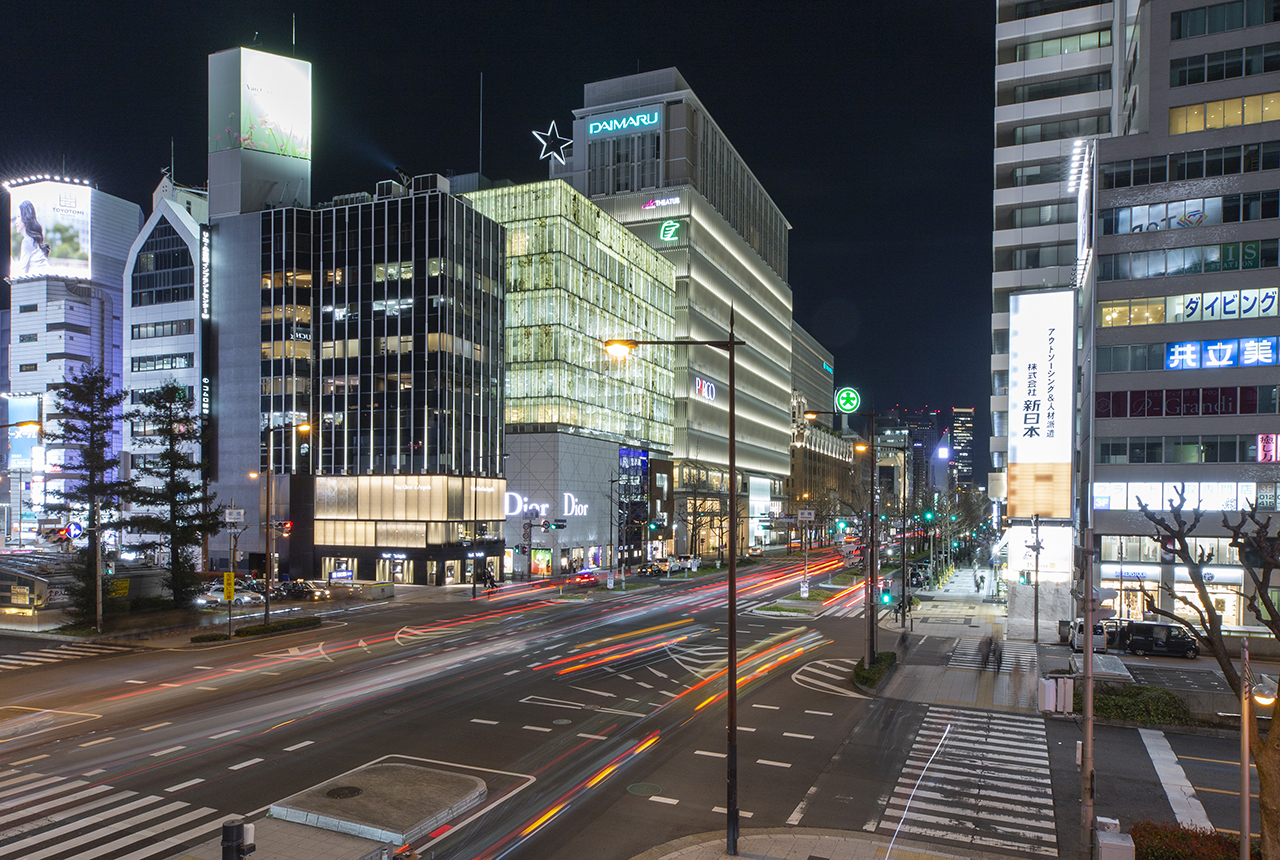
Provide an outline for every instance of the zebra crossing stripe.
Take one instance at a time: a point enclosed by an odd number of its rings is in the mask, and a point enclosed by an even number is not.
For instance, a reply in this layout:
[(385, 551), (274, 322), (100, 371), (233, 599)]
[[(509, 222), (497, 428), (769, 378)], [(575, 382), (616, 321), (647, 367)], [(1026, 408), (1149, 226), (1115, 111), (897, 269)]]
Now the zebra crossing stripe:
[[(111, 791), (111, 786), (101, 785), (92, 787), (76, 793), (62, 797), (56, 798), (45, 803), (25, 808), (20, 812), (5, 818), (0, 818), (0, 828), (48, 810), (107, 791)], [(99, 806), (116, 799), (118, 795), (99, 799), (60, 813), (64, 818), (66, 814), (81, 811)], [(134, 792), (125, 793), (131, 796)]]
[(948, 844), (1015, 852), (1021, 855), (1057, 855), (1057, 840), (1046, 738), (1042, 718), (935, 706), (926, 713), (895, 787), (887, 800), (877, 830)]

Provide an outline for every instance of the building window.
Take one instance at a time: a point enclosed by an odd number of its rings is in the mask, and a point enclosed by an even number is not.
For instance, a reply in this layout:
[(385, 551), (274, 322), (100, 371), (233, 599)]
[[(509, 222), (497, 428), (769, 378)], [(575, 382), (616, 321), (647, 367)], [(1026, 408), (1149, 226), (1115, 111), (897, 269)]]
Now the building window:
[(1019, 127), (1013, 130), (1012, 140), (1000, 142), (1001, 146), (1018, 145), (1080, 137), (1110, 133), (1110, 115), (1103, 115), (1063, 120)]
[(28, 334), (19, 334), (19, 343), (33, 343), (38, 342), (38, 334), (32, 333)]
[(1087, 33), (1033, 42), (1017, 45), (1012, 57), (1002, 53), (1001, 63), (1020, 62), (1082, 51), (1108, 47), (1112, 44), (1110, 28), (1108, 28)]
[(194, 329), (194, 320), (189, 319), (185, 320), (176, 320), (154, 323), (137, 324), (131, 326), (131, 339), (136, 340), (172, 336), (187, 335), (192, 333)]
[(19, 306), (19, 312), (23, 313), (38, 312), (38, 304), (24, 304)]
[(1259, 124), (1280, 116), (1280, 91), (1261, 94), (1174, 107), (1169, 109), (1169, 135), (1175, 135), (1245, 125)]
[(37, 371), (38, 367), (37, 363), (28, 363), (24, 364), (19, 364), (19, 372), (33, 372)]
[(166, 221), (160, 221), (145, 241), (138, 255), (132, 275), (131, 305), (137, 307), (164, 304), (194, 299), (195, 269), (190, 251), (181, 236)]
[(1244, 386), (1240, 387), (1189, 388), (1095, 392), (1095, 418), (1180, 417), (1206, 415), (1240, 415), (1275, 414), (1277, 410), (1277, 386)]
[(131, 362), (131, 372), (140, 372), (189, 368), (194, 366), (193, 353), (186, 353), (182, 354), (174, 354), (134, 357)]
[(1173, 12), (1171, 16), (1171, 39), (1175, 41), (1271, 23), (1277, 20), (1277, 4), (1272, 0), (1233, 0), (1233, 2), (1221, 3)]
[(1098, 281), (1132, 280), (1191, 274), (1205, 274), (1275, 267), (1280, 264), (1280, 241), (1273, 238), (1248, 242), (1146, 251), (1098, 256)]
[(1110, 71), (1101, 73), (1015, 86), (1012, 101), (1005, 99), (1001, 103), (1022, 103), (1086, 93), (1100, 92), (1111, 89)]

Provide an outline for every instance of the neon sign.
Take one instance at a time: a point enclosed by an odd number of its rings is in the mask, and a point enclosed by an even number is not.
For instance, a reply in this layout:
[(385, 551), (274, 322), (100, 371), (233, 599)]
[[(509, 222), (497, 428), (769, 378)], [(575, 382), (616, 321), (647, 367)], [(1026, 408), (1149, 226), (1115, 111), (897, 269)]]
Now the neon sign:
[(668, 220), (661, 224), (659, 232), (659, 238), (663, 241), (674, 241), (678, 239), (678, 231), (680, 226), (680, 222), (676, 220)]
[(1278, 364), (1277, 337), (1260, 337), (1256, 338), (1226, 339), (1207, 341), (1171, 342), (1165, 345), (1165, 370), (1204, 369), (1227, 367), (1269, 366)]
[(210, 234), (208, 230), (202, 230), (201, 235), (200, 261), (201, 267), (201, 317), (205, 320), (210, 319), (211, 291)]
[(831, 365), (825, 361), (823, 363), (823, 368), (826, 372), (831, 373), (835, 373)]
[(571, 139), (561, 137), (558, 132), (556, 123), (554, 119), (546, 132), (533, 131), (532, 133), (542, 147), (538, 160), (543, 160), (549, 157), (553, 158), (561, 164), (565, 163), (564, 151), (572, 143)]
[(716, 394), (716, 388), (714, 383), (695, 376), (695, 393), (709, 401), (714, 401)]
[(640, 209), (649, 209), (680, 204), (680, 198), (678, 197), (658, 198), (652, 198), (647, 202), (641, 205)]
[(622, 131), (634, 128), (641, 129), (658, 125), (660, 118), (660, 113), (656, 108), (638, 113), (601, 120), (596, 120), (588, 122), (588, 134), (592, 136)]

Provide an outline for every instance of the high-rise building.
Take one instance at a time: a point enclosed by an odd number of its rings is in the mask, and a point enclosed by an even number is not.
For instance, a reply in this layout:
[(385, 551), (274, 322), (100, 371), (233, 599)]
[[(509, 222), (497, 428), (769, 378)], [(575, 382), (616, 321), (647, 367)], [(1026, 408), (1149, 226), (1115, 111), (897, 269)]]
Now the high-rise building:
[[(735, 503), (749, 518), (741, 542), (767, 540), (769, 515), (785, 504), (784, 480), (790, 471), (792, 296), (787, 280), (789, 223), (678, 71), (670, 68), (585, 85), (583, 107), (574, 111), (573, 144), (563, 166), (552, 164), (552, 177), (561, 177), (669, 259), (676, 266), (675, 337), (696, 340), (726, 340), (732, 316), (737, 337), (747, 345), (737, 349), (737, 476), (732, 482), (728, 474), (727, 355), (711, 346), (678, 347), (675, 354), (675, 485), (678, 507), (689, 507), (699, 495), (732, 487)], [(677, 530), (677, 548), (698, 547), (698, 537)]]
[(1014, 291), (1074, 284), (1078, 201), (1067, 183), (1075, 141), (1121, 131), (1125, 113), (1115, 94), (1123, 71), (1126, 2), (1095, 0), (997, 0), (994, 141), (991, 410), (991, 467), (997, 475), (987, 481), (989, 496), (1003, 504), (1010, 424), (1009, 382), (1010, 296)]
[[(507, 567), (517, 575), (543, 576), (666, 555), (673, 525), (669, 459), (673, 443), (673, 346), (649, 346), (620, 362), (602, 350), (602, 340), (642, 332), (648, 339), (667, 340), (673, 337), (674, 269), (672, 263), (562, 180), (473, 191), (463, 196), (476, 210), (501, 223), (506, 229), (506, 505)], [(541, 522), (563, 521), (564, 529), (544, 529)]]
[(955, 464), (955, 483), (960, 486), (973, 486), (973, 441), (975, 408), (971, 407), (952, 407), (951, 442), (951, 458)]
[[(11, 264), (8, 421), (43, 420), (46, 432), (58, 429), (50, 392), (62, 386), (67, 378), (92, 366), (102, 366), (114, 388), (122, 385), (122, 323), (126, 258), (143, 219), (139, 206), (96, 189), (88, 181), (48, 175), (18, 178), (3, 183), (10, 196)], [(9, 468), (27, 473), (23, 480), (11, 484), (9, 502), (34, 532), (36, 520), (25, 520), (29, 508), (38, 520), (46, 488), (57, 490), (68, 478), (60, 466), (67, 461), (65, 449), (44, 447), (38, 438), (14, 439)], [(118, 451), (121, 440), (115, 432), (112, 446)]]

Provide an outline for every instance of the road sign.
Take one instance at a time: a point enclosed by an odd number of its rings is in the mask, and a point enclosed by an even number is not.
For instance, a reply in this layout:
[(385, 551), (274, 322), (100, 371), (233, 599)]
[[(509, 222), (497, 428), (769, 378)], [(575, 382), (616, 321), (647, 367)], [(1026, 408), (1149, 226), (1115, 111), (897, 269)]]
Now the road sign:
[(837, 411), (847, 414), (856, 412), (860, 405), (860, 395), (856, 390), (850, 387), (846, 387), (839, 390), (835, 396), (835, 406)]
[(224, 599), (229, 603), (233, 602), (235, 595), (235, 575), (230, 572), (225, 572), (223, 582)]
[(810, 522), (815, 520), (815, 509), (802, 508), (797, 511), (797, 520), (803, 522)]
[(242, 523), (244, 520), (244, 509), (226, 508), (224, 511), (224, 521), (228, 523)]
[(83, 532), (83, 528), (80, 523), (72, 521), (66, 527), (66, 532), (69, 538), (73, 540), (79, 538)]

